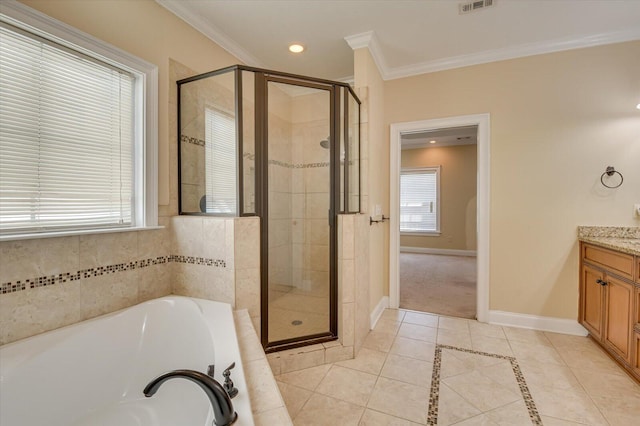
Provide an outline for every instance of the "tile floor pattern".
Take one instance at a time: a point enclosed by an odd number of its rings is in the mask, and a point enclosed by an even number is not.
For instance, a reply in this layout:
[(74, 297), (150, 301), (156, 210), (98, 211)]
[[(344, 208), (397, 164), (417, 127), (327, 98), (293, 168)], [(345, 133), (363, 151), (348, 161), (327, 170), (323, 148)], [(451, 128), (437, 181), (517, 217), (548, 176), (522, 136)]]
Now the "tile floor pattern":
[[(435, 369), (439, 376), (437, 418), (438, 425), (583, 425), (613, 425), (628, 426), (640, 424), (640, 386), (633, 381), (589, 338), (483, 324), (476, 321), (401, 310), (388, 309), (367, 337), (357, 358), (279, 375), (275, 378), (295, 426), (329, 425), (334, 426), (410, 426), (434, 424), (436, 420), (429, 417), (429, 401), (434, 399), (432, 380), (437, 349), (441, 350), (440, 367)], [(525, 383), (535, 412), (540, 417), (537, 424), (520, 383)], [(518, 379), (511, 358), (521, 371), (522, 380)]]

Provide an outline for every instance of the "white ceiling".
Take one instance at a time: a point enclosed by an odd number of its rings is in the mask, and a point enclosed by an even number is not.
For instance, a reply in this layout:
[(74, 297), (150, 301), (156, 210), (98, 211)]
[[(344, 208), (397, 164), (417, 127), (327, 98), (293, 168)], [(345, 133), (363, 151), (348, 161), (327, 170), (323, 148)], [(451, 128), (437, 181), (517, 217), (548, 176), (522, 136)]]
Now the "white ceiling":
[[(155, 0), (176, 14), (248, 65), (334, 80), (347, 80), (353, 76), (353, 52), (346, 39), (355, 47), (368, 45), (385, 80), (428, 72), (549, 52), (616, 42), (640, 39), (640, 0), (494, 0), (494, 6), (463, 15), (459, 14), (457, 0), (206, 0)], [(298, 55), (290, 54), (286, 48), (294, 41), (306, 46), (306, 51)], [(365, 37), (351, 37), (365, 33)]]

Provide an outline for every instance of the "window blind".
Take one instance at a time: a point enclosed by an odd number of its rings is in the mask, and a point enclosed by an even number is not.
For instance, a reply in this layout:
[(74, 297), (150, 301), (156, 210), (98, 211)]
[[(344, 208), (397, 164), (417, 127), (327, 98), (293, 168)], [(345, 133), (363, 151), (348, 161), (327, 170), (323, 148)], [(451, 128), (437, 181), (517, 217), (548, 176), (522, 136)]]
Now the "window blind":
[(438, 210), (437, 206), (438, 198), (438, 168), (430, 169), (402, 170), (400, 177), (400, 232), (430, 232), (439, 231), (437, 214)]
[(73, 52), (68, 49), (3, 25), (0, 29), (0, 165), (0, 233), (9, 234), (130, 226), (132, 222), (134, 111), (134, 78), (128, 73)]
[(236, 215), (236, 182), (237, 178), (236, 151), (236, 137), (234, 117), (216, 109), (206, 107), (205, 112), (205, 165), (206, 173), (205, 182), (206, 204), (206, 212), (232, 215)]

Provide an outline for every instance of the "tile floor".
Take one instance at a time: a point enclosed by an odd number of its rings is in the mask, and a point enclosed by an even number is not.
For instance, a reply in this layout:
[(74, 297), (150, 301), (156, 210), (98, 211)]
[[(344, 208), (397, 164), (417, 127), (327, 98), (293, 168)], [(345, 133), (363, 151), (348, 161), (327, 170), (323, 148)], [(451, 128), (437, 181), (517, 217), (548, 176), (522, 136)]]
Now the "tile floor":
[(295, 426), (391, 425), (395, 426), (426, 425), (613, 425), (630, 426), (640, 424), (640, 386), (634, 382), (589, 338), (482, 324), (475, 321), (401, 310), (386, 310), (373, 331), (368, 335), (358, 356), (354, 359), (278, 375), (276, 380)]

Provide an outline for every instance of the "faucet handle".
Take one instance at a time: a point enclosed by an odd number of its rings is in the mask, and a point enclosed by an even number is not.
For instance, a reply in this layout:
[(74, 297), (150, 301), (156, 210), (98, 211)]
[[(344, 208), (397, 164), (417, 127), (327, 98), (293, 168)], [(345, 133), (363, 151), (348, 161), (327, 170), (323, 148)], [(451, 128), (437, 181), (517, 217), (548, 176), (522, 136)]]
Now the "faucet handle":
[(234, 368), (235, 366), (235, 362), (232, 363), (232, 364), (223, 371), (223, 375), (225, 378), (230, 376), (230, 370)]
[(214, 376), (215, 369), (215, 365), (213, 364), (209, 365), (208, 365), (207, 369), (207, 373), (206, 373), (209, 377), (213, 378)]
[(233, 362), (228, 368), (223, 371), (223, 376), (225, 379), (223, 386), (223, 387), (228, 394), (230, 398), (234, 398), (238, 393), (238, 389), (235, 387), (233, 382), (230, 377), (231, 373), (230, 370), (234, 368), (235, 366), (235, 362)]

